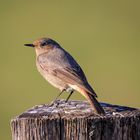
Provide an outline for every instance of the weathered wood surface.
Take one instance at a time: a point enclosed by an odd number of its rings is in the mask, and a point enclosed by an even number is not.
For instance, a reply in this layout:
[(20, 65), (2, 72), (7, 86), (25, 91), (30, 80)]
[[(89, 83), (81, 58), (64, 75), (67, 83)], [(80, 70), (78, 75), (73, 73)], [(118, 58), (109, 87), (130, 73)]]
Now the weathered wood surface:
[(95, 114), (93, 110), (90, 106), (86, 101), (69, 101), (66, 104), (64, 100), (58, 100), (59, 105), (53, 104), (55, 105), (51, 106), (45, 104), (36, 106), (26, 111), (22, 114), (18, 116), (11, 120), (12, 136), (12, 140), (140, 140), (140, 110), (132, 108), (120, 106), (112, 105), (103, 103), (101, 104), (106, 112), (106, 116), (99, 116)]

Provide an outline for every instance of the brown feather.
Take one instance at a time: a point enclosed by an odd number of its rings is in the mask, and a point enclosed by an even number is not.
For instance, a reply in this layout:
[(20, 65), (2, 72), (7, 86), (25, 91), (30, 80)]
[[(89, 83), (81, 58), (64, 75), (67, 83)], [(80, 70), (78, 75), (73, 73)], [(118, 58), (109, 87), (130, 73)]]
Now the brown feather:
[(69, 70), (68, 72), (65, 68), (65, 71), (64, 69), (60, 70), (62, 69), (57, 69), (53, 70), (54, 74), (63, 81), (66, 81), (64, 82), (74, 85), (78, 85), (76, 86), (80, 87), (86, 91), (93, 96), (97, 97), (96, 93), (89, 90), (91, 89), (88, 89), (88, 85), (87, 87), (86, 83), (83, 82), (79, 77), (72, 73), (71, 74)]

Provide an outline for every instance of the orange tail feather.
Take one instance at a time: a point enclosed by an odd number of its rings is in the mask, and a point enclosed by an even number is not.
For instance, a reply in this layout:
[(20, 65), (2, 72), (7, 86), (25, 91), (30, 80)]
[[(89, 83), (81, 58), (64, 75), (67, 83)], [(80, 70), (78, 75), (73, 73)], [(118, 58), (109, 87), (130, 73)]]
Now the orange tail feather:
[(78, 90), (89, 102), (95, 111), (96, 113), (101, 115), (105, 114), (105, 112), (103, 108), (102, 108), (100, 104), (94, 96), (95, 95), (92, 95), (82, 89), (79, 88)]

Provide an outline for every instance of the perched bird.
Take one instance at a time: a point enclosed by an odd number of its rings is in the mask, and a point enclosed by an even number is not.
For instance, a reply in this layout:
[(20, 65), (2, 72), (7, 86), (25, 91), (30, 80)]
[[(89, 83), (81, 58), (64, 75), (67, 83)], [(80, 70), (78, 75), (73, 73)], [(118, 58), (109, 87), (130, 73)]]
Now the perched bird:
[(25, 44), (25, 46), (34, 47), (36, 52), (36, 65), (38, 70), (45, 79), (56, 88), (60, 89), (61, 92), (60, 93), (57, 97), (58, 98), (62, 93), (64, 91), (70, 92), (70, 93), (66, 101), (67, 101), (75, 90), (82, 94), (89, 102), (97, 114), (105, 114), (104, 110), (103, 109), (100, 105), (98, 101), (96, 99), (97, 95), (96, 94), (88, 82), (84, 73), (79, 65), (71, 55), (66, 51), (55, 41), (49, 38), (41, 38), (31, 43), (33, 44)]

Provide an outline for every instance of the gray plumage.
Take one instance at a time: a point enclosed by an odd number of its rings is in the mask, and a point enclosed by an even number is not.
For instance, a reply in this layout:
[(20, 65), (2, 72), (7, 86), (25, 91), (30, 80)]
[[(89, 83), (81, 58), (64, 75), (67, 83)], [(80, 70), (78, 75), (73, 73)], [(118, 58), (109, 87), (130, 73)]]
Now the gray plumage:
[[(43, 67), (45, 72), (47, 71), (47, 73), (45, 77), (48, 80), (47, 78), (49, 73), (49, 77), (50, 77), (50, 75), (55, 79), (56, 79), (62, 82), (64, 84), (58, 83), (57, 81), (56, 81), (58, 85), (60, 84), (61, 87), (58, 88), (61, 90), (69, 88), (67, 84), (68, 83), (76, 85), (82, 86), (87, 89), (90, 93), (96, 95), (92, 88), (91, 87), (88, 83), (84, 73), (81, 68), (71, 55), (59, 46), (57, 45), (56, 45), (49, 51), (39, 55), (36, 62), (38, 67), (38, 69), (40, 69), (38, 65), (40, 65), (42, 69)], [(54, 82), (53, 84), (55, 84)], [(56, 84), (55, 86), (57, 86)], [(51, 79), (52, 81), (52, 78)], [(62, 86), (63, 85), (63, 88)]]
[[(64, 90), (68, 91), (72, 91), (76, 90), (78, 91), (87, 98), (94, 108), (97, 114), (104, 114), (104, 112), (102, 108), (98, 102), (95, 98), (96, 96), (97, 98), (96, 94), (92, 88), (89, 84), (84, 73), (79, 65), (70, 54), (61, 47), (58, 43), (51, 39), (47, 38), (41, 38), (33, 43), (33, 45), (35, 48), (37, 56), (36, 57), (36, 62), (37, 68), (38, 70), (47, 81), (57, 88), (58, 88), (62, 91)], [(26, 44), (26, 46), (33, 46), (30, 44)]]

